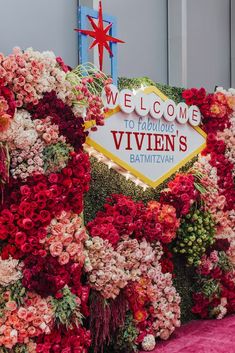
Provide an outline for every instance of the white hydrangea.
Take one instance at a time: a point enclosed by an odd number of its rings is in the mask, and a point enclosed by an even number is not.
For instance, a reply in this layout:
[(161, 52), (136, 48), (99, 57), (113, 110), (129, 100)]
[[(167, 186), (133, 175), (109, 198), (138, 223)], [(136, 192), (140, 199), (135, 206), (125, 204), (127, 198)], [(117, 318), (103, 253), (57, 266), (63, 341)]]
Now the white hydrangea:
[(149, 334), (145, 336), (142, 342), (142, 347), (144, 351), (152, 351), (155, 347), (156, 343), (155, 338), (153, 335)]

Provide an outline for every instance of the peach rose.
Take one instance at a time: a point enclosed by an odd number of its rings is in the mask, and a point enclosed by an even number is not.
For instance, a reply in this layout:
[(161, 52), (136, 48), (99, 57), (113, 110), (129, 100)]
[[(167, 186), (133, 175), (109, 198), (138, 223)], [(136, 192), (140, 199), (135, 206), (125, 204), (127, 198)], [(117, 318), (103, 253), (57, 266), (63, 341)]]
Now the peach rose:
[(6, 309), (10, 311), (15, 311), (17, 309), (17, 305), (15, 301), (8, 301), (6, 304)]
[(66, 252), (62, 252), (60, 256), (59, 257), (58, 262), (59, 260), (60, 265), (64, 265), (68, 263), (70, 258), (69, 254)]
[(160, 335), (160, 338), (163, 340), (167, 340), (168, 339), (170, 335), (170, 331), (166, 329), (167, 330), (162, 331)]
[(36, 328), (34, 326), (30, 326), (27, 331), (28, 331), (29, 336), (33, 337), (34, 335), (35, 337), (36, 332)]
[(26, 322), (27, 320), (27, 322), (31, 322), (35, 319), (35, 315), (31, 312), (27, 312)]
[(50, 252), (53, 257), (55, 257), (60, 256), (63, 250), (63, 246), (61, 242), (55, 242), (51, 244), (49, 250), (50, 248)]
[(72, 244), (73, 238), (73, 236), (69, 234), (65, 234), (63, 237), (62, 241), (64, 246), (68, 246), (71, 242)]
[(42, 321), (41, 317), (37, 317), (32, 321), (34, 322), (32, 322), (34, 327), (39, 327), (41, 325)]
[(78, 244), (74, 243), (70, 243), (67, 247), (66, 250), (69, 254), (69, 255), (73, 257), (74, 256), (78, 253), (79, 249), (79, 248)]

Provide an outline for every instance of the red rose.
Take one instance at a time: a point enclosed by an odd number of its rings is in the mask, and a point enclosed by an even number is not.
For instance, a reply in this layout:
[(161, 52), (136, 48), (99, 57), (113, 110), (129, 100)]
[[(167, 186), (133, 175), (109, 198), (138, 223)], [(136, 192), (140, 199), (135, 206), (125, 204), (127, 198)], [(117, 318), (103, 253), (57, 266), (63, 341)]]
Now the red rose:
[(58, 175), (54, 173), (52, 173), (50, 174), (48, 179), (51, 184), (57, 183), (58, 181)]
[(6, 227), (0, 224), (0, 240), (4, 240), (7, 239), (8, 233)]
[(31, 193), (31, 189), (26, 185), (24, 185), (20, 187), (20, 190), (21, 194), (25, 196), (29, 196)]
[(43, 224), (44, 223), (48, 223), (50, 222), (52, 217), (51, 216), (50, 212), (46, 210), (42, 210), (41, 212), (40, 210), (40, 218)]
[(31, 219), (27, 218), (25, 218), (24, 220), (23, 218), (22, 224), (24, 229), (29, 230), (33, 228), (34, 224)]
[(15, 236), (15, 241), (17, 245), (21, 245), (25, 243), (26, 239), (26, 234), (22, 232), (17, 232)]
[(32, 246), (30, 244), (26, 243), (21, 246), (21, 251), (24, 253), (30, 253), (32, 250)]

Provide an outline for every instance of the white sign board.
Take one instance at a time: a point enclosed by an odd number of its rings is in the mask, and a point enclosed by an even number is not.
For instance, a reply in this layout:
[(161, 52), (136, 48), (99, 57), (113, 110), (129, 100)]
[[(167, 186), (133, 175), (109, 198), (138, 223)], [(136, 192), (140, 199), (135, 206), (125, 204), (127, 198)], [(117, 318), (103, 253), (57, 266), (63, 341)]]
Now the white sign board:
[[(125, 169), (149, 186), (155, 187), (189, 161), (205, 147), (205, 141), (206, 135), (199, 127), (195, 127), (185, 121), (181, 124), (178, 119), (169, 119), (164, 117), (154, 118), (149, 110), (144, 116), (141, 112), (141, 106), (136, 105), (132, 112), (124, 112), (119, 106), (109, 112), (105, 121), (105, 125), (96, 131), (91, 131), (87, 139), (86, 143), (102, 153), (111, 160)], [(157, 99), (164, 95), (154, 87), (148, 87), (146, 91), (147, 99), (153, 100), (152, 94)], [(179, 105), (176, 109), (180, 109), (184, 105)], [(133, 108), (132, 102), (127, 103)], [(146, 106), (142, 103), (142, 108)]]

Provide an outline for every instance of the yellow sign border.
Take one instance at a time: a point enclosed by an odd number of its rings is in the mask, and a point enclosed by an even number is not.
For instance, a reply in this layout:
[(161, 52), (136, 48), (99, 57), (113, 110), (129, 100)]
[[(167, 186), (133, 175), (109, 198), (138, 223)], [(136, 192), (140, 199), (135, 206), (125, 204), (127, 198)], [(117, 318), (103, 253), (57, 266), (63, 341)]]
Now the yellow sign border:
[[(133, 175), (138, 178), (143, 182), (151, 187), (155, 188), (168, 178), (183, 166), (186, 164), (202, 151), (206, 146), (206, 141), (202, 145), (181, 161), (177, 165), (171, 169), (161, 177), (154, 181), (148, 178), (144, 175), (133, 168), (128, 164), (117, 157), (100, 145), (94, 141), (88, 136), (86, 140), (86, 144), (87, 144), (103, 154), (114, 162), (122, 167), (128, 171)], [(147, 94), (154, 93), (158, 96), (165, 101), (168, 97), (163, 94), (159, 89), (154, 86), (149, 86), (142, 91)], [(113, 115), (122, 110), (120, 108), (118, 105), (118, 107), (106, 113), (105, 119), (109, 118)], [(206, 139), (207, 135), (199, 126), (195, 127), (191, 127), (198, 132), (202, 136)], [(87, 129), (95, 125), (92, 121), (85, 125)]]

